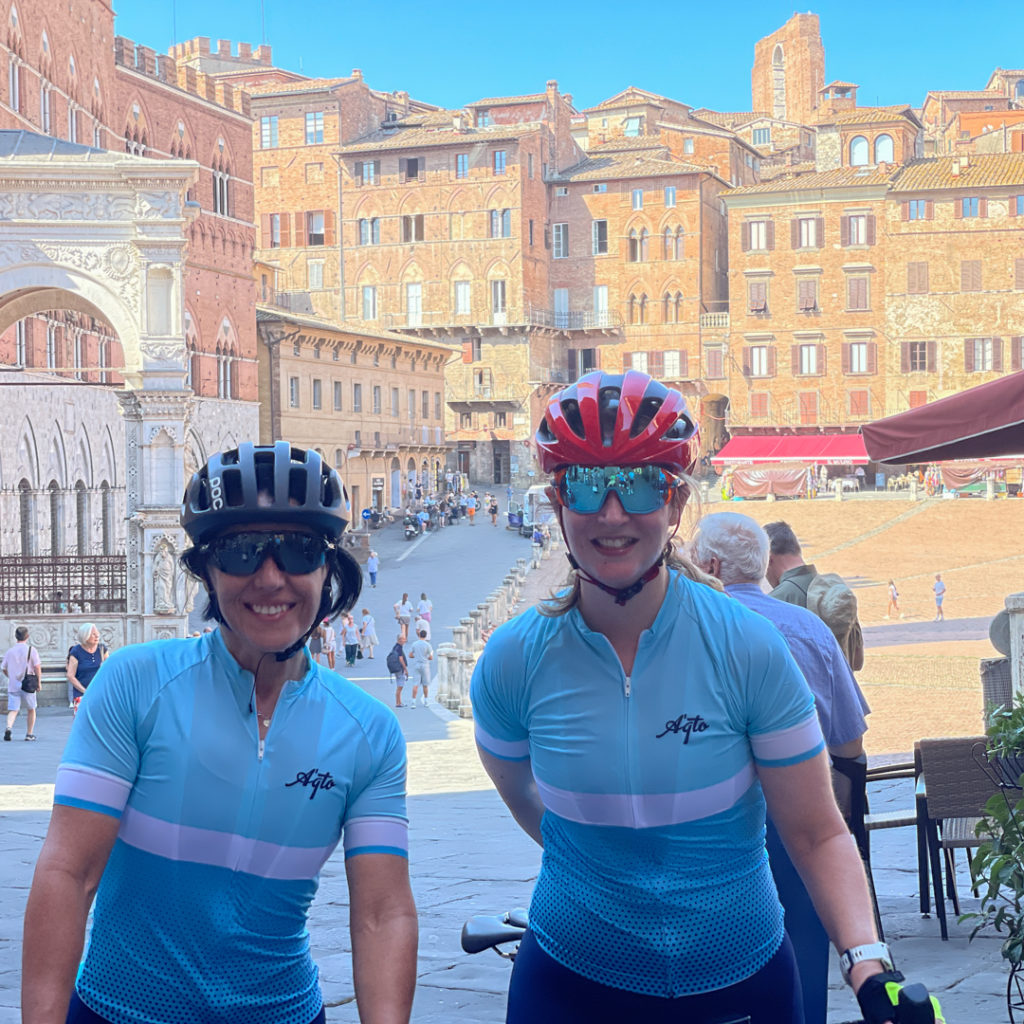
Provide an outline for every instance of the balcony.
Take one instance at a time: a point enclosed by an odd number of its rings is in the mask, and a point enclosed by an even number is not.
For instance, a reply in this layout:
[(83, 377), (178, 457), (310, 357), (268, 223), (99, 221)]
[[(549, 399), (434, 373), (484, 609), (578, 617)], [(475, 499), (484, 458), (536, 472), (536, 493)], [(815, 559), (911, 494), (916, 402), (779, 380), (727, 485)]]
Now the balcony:
[(296, 314), (315, 315), (311, 293), (307, 291), (278, 291), (272, 293), (268, 304), (274, 305), (279, 308)]
[(504, 310), (476, 309), (469, 313), (454, 313), (450, 311), (418, 311), (382, 314), (380, 323), (387, 329), (451, 328), (527, 326), (546, 328), (559, 331), (604, 331), (620, 329), (624, 323), (618, 311), (557, 311), (528, 305), (524, 308), (508, 308)]
[(730, 324), (730, 314), (727, 312), (712, 312), (710, 313), (702, 313), (699, 317), (699, 325), (700, 329), (728, 329)]

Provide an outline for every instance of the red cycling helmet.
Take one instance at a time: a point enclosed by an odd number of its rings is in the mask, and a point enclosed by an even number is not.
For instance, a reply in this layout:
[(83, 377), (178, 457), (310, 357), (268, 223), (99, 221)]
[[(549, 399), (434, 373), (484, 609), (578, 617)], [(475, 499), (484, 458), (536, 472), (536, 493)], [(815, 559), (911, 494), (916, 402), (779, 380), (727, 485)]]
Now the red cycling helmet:
[(643, 372), (630, 370), (623, 375), (611, 375), (596, 371), (585, 375), (573, 384), (551, 396), (535, 438), (541, 469), (546, 475), (565, 465), (635, 465), (655, 464), (688, 473), (696, 461), (699, 444), (699, 432), (681, 393), (664, 385)]

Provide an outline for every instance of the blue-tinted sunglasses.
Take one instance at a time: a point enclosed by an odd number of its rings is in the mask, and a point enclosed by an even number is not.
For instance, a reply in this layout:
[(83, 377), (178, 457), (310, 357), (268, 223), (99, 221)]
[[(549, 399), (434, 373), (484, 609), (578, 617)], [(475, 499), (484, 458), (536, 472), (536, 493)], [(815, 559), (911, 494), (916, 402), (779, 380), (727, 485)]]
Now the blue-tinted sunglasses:
[(209, 558), (209, 564), (230, 575), (237, 576), (250, 576), (256, 573), (267, 557), (272, 557), (281, 571), (295, 575), (306, 575), (325, 565), (330, 544), (323, 537), (298, 531), (272, 532), (253, 531), (231, 534), (217, 538), (201, 548), (201, 552)]
[(557, 471), (554, 478), (555, 489), (559, 503), (572, 511), (583, 514), (594, 514), (601, 510), (610, 492), (615, 493), (625, 512), (632, 514), (650, 514), (667, 504), (682, 481), (660, 466), (644, 465), (633, 467), (603, 466), (569, 466)]

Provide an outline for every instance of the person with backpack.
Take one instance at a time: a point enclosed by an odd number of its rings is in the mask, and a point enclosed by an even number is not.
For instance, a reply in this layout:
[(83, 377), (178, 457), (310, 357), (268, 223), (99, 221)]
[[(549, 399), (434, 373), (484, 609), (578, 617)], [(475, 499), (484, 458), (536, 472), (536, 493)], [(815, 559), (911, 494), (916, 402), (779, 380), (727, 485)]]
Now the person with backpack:
[(862, 629), (859, 622), (856, 596), (837, 573), (820, 574), (815, 565), (805, 563), (799, 542), (790, 525), (782, 520), (765, 524), (764, 529), (770, 539), (770, 554), (766, 577), (773, 588), (770, 593), (773, 598), (807, 608), (824, 621), (836, 638), (851, 669), (856, 672), (864, 667), (864, 646)]
[(402, 700), (402, 692), (408, 677), (408, 664), (403, 646), (406, 635), (402, 632), (397, 635), (396, 642), (386, 657), (386, 666), (392, 678), (392, 682), (395, 688), (395, 708), (401, 708), (415, 705), (403, 705)]
[(15, 644), (6, 652), (0, 665), (0, 670), (7, 679), (8, 703), (4, 741), (11, 741), (12, 731), (22, 703), (27, 706), (27, 729), (25, 741), (36, 741), (34, 730), (36, 721), (37, 695), (42, 673), (39, 652), (29, 641), (29, 630), (27, 626), (18, 626), (15, 631)]

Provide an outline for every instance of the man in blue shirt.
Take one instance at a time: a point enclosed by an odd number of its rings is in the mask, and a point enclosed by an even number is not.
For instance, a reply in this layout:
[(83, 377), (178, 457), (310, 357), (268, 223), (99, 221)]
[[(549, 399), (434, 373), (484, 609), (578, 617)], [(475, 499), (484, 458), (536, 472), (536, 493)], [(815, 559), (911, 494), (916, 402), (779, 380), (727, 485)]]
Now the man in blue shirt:
[[(721, 581), (729, 595), (773, 623), (783, 637), (812, 692), (826, 745), (833, 759), (864, 759), (863, 738), (869, 708), (834, 636), (822, 620), (804, 608), (769, 596), (760, 588), (770, 559), (768, 534), (752, 519), (742, 514), (721, 513), (701, 519), (692, 542), (692, 555), (698, 566)], [(786, 928), (795, 947), (800, 968), (807, 1024), (825, 1024), (827, 1008), (828, 938), (772, 824), (768, 822), (766, 843), (777, 888), (786, 914)]]

